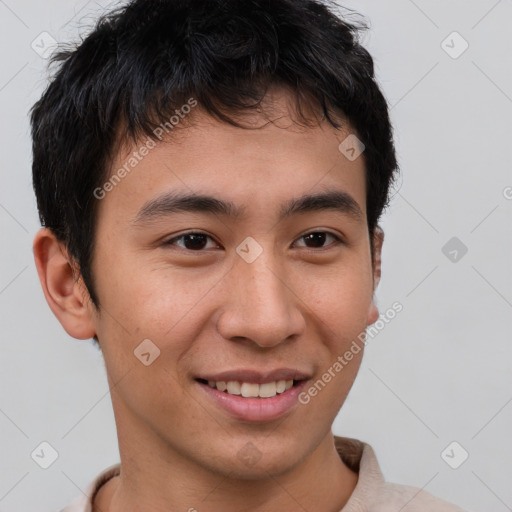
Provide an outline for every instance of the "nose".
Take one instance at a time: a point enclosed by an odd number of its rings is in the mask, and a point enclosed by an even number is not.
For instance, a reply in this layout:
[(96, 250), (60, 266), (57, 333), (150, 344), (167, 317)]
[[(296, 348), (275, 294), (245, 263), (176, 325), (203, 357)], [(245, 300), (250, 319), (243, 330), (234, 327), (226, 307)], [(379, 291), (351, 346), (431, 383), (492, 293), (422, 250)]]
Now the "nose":
[(300, 308), (301, 300), (293, 293), (293, 286), (283, 267), (279, 265), (273, 257), (267, 256), (270, 251), (264, 251), (253, 263), (248, 263), (240, 258), (231, 270), (228, 282), (230, 283), (225, 295), (226, 301), (217, 322), (217, 329), (224, 338), (237, 341), (247, 340), (263, 348), (273, 347), (279, 344), (297, 337), (305, 331), (305, 320)]

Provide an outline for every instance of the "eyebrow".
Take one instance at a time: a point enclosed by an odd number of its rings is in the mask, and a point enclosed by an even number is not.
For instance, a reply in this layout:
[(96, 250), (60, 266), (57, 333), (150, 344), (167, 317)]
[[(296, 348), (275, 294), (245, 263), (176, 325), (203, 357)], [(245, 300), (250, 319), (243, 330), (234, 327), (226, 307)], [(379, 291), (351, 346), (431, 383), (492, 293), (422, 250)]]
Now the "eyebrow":
[[(172, 214), (185, 212), (194, 213), (205, 213), (230, 217), (237, 220), (244, 215), (245, 207), (241, 207), (230, 201), (206, 195), (175, 192), (169, 192), (150, 200), (144, 204), (135, 217), (134, 224), (143, 225), (155, 221)], [(308, 194), (289, 200), (281, 207), (279, 215), (280, 220), (299, 214), (329, 210), (334, 210), (346, 215), (357, 221), (361, 221), (364, 217), (362, 210), (356, 200), (349, 193), (339, 190)]]

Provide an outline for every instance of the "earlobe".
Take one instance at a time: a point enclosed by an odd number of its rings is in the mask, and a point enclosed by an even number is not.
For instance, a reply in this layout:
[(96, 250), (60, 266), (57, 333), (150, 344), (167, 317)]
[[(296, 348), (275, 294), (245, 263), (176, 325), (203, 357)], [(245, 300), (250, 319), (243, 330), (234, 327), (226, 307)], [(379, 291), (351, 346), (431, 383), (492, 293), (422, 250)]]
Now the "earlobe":
[(377, 321), (379, 317), (379, 312), (376, 303), (375, 292), (381, 279), (381, 263), (382, 247), (384, 239), (384, 231), (378, 226), (376, 226), (373, 239), (373, 296), (368, 315), (367, 325), (371, 325)]
[(34, 257), (40, 281), (46, 300), (52, 311), (68, 334), (76, 339), (90, 339), (96, 334), (92, 317), (89, 296), (81, 278), (77, 278), (73, 271), (73, 262), (69, 256), (65, 247), (48, 228), (41, 228), (35, 236), (33, 246)]

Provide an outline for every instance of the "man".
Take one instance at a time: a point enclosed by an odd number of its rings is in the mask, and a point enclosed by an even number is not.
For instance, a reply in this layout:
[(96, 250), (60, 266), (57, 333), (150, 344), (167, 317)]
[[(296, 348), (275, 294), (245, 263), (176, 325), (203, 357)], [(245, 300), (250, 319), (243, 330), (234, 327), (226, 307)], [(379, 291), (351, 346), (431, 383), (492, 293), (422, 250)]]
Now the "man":
[(79, 501), (65, 511), (291, 511), (453, 511), (461, 510), (414, 488), (385, 483), (370, 445), (332, 435), (331, 427), (355, 379), (363, 355), (365, 329), (380, 317), (373, 298), (380, 277), (383, 234), (378, 225), (397, 166), (386, 103), (374, 79), (372, 58), (357, 42), (357, 27), (336, 17), (331, 9), (317, 1), (137, 0), (103, 18), (79, 47), (56, 56), (61, 63), (54, 79), (32, 112), (35, 193), (43, 227), (34, 240), (35, 259), (46, 300), (68, 334), (79, 339), (95, 338), (104, 355), (118, 434), (121, 463), (99, 474)]

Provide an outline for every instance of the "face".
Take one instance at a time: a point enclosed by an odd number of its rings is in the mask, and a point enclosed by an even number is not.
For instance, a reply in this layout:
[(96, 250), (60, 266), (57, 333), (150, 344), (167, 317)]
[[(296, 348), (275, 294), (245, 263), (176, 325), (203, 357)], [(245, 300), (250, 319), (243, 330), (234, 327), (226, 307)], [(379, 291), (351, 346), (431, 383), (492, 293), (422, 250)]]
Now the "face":
[[(366, 218), (364, 158), (348, 160), (337, 147), (352, 130), (337, 131), (324, 122), (313, 128), (303, 128), (284, 118), (261, 129), (245, 130), (215, 121), (196, 110), (192, 125), (175, 133), (172, 140), (159, 142), (99, 202), (93, 270), (100, 311), (90, 308), (90, 318), (101, 345), (110, 382), (121, 450), (130, 443), (145, 444), (147, 457), (182, 457), (206, 471), (255, 479), (268, 472), (278, 474), (301, 462), (329, 434), (331, 425), (353, 383), (360, 364), (362, 349), (337, 372), (332, 367), (378, 314), (372, 302), (374, 283)], [(113, 175), (146, 140), (120, 152), (112, 166)], [(319, 379), (324, 382), (312, 396), (308, 391)], [(285, 97), (274, 100), (286, 106)], [(331, 379), (322, 376), (331, 368)]]

